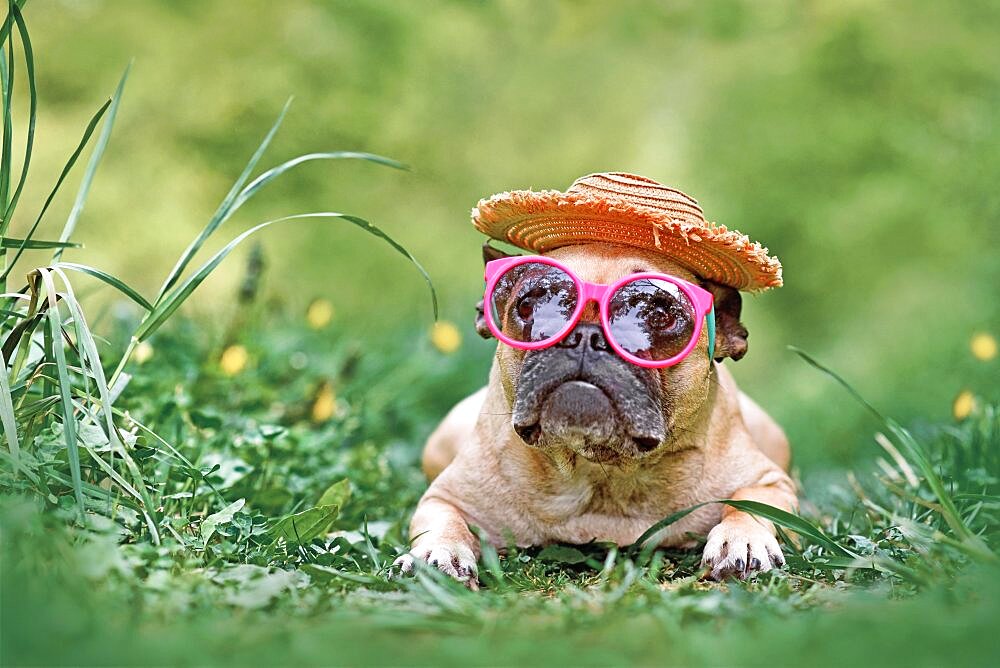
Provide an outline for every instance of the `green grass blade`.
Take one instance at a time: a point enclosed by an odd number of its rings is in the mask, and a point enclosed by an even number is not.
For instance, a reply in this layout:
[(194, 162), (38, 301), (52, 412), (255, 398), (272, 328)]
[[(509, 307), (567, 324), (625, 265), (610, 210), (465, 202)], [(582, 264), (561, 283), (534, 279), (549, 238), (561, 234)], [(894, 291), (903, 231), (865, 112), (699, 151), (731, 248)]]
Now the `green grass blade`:
[[(13, 2), (8, 2), (9, 10), (4, 22), (3, 33), (5, 37), (4, 43), (0, 43), (0, 71), (2, 75), (0, 82), (3, 112), (3, 143), (0, 152), (0, 209), (6, 210), (9, 200), (9, 192), (12, 168), (12, 141), (13, 137), (12, 112), (14, 77), (14, 63), (13, 40), (11, 36), (11, 29), (13, 22)], [(0, 220), (0, 233), (5, 232), (9, 224), (8, 219)]]
[(12, 456), (15, 462), (19, 462), (20, 450), (16, 424), (17, 422), (14, 410), (8, 373), (6, 358), (0, 356), (0, 418), (2, 422), (3, 430)]
[[(151, 514), (154, 509), (140, 471), (126, 451), (117, 436), (114, 436), (115, 441), (114, 445), (118, 447), (132, 476), (136, 483), (135, 487), (122, 477), (114, 468), (112, 464), (102, 458), (99, 453), (83, 443), (83, 448), (100, 469), (104, 471), (112, 481), (137, 501), (132, 507), (142, 514), (154, 544), (159, 545), (161, 541), (155, 520)], [(99, 424), (98, 419), (86, 405), (76, 402), (76, 406), (81, 412), (89, 417), (95, 424)]]
[(11, 4), (11, 12), (17, 25), (24, 55), (25, 66), (29, 95), (29, 113), (24, 156), (21, 171), (17, 185), (12, 196), (3, 213), (3, 222), (1, 234), (7, 227), (21, 195), (27, 175), (33, 148), (36, 123), (37, 101), (33, 51), (28, 33), (20, 10), (16, 4)]
[(649, 540), (662, 530), (678, 521), (694, 511), (713, 502), (704, 502), (678, 511), (657, 522), (643, 532), (635, 542), (626, 549), (632, 552), (642, 549)]
[(833, 379), (843, 387), (883, 425), (894, 437), (911, 463), (917, 466), (941, 507), (941, 515), (955, 534), (981, 554), (983, 558), (994, 561), (997, 557), (965, 523), (944, 483), (920, 445), (908, 430), (904, 428), (894, 420), (883, 415), (868, 402), (845, 380), (835, 372), (819, 362), (800, 349), (790, 345), (789, 348), (812, 366)]
[(819, 362), (803, 350), (795, 346), (789, 345), (788, 349), (795, 353), (810, 365), (830, 377), (839, 384), (860, 404), (880, 422), (884, 423), (887, 419), (856, 390), (844, 379), (832, 370)]
[(437, 298), (433, 285), (427, 272), (409, 252), (381, 230), (365, 220), (355, 216), (334, 212), (320, 212), (289, 216), (262, 223), (242, 233), (219, 251), (183, 283), (156, 305), (155, 309), (142, 321), (134, 336), (141, 341), (151, 336), (209, 275), (242, 241), (259, 231), (272, 225), (296, 220), (311, 219), (341, 219), (349, 222), (382, 239), (412, 262), (421, 273), (430, 288), (435, 318), (437, 317)]
[(18, 248), (22, 248), (32, 250), (43, 249), (66, 248), (81, 248), (82, 244), (72, 242), (68, 242), (48, 240), (24, 239), (9, 237), (4, 237), (0, 239), (0, 247), (5, 249)]
[(992, 504), (1000, 504), (1000, 495), (981, 494), (969, 493), (967, 494), (958, 494), (953, 497), (956, 501), (960, 500), (965, 501), (974, 501)]
[(763, 518), (803, 536), (807, 536), (815, 542), (839, 556), (857, 559), (861, 556), (843, 547), (821, 530), (800, 516), (778, 508), (760, 502), (745, 500), (723, 500), (719, 502), (759, 517)]
[[(82, 213), (96, 171), (109, 141), (120, 104), (123, 92), (131, 67), (131, 62), (125, 69), (110, 103), (107, 116), (85, 171), (72, 208), (60, 237), (60, 241), (66, 241), (72, 236), (79, 218)], [(63, 249), (59, 248), (53, 255), (53, 262), (59, 262)]]
[[(54, 186), (47, 197), (37, 217), (25, 237), (25, 244), (31, 239), (65, 179), (89, 141), (97, 125), (112, 103), (109, 98), (100, 108), (89, 121), (81, 140), (63, 168)], [(25, 246), (21, 246), (8, 266), (0, 277), (0, 283), (6, 280), (7, 276), (14, 267), (25, 249)]]
[(647, 542), (663, 529), (675, 523), (697, 509), (713, 503), (721, 503), (769, 520), (778, 525), (810, 538), (838, 556), (856, 559), (860, 556), (842, 546), (806, 520), (792, 513), (759, 502), (739, 500), (720, 500), (704, 502), (678, 511), (655, 523), (648, 529), (631, 545), (627, 549), (633, 552), (643, 548)]
[(144, 505), (143, 512), (154, 543), (159, 544), (160, 538), (153, 515), (156, 508), (148, 492), (141, 472), (121, 440), (113, 419), (113, 412), (109, 389), (95, 342), (66, 274), (59, 268), (55, 268), (63, 282), (65, 289), (65, 301), (73, 317), (73, 322), (77, 335), (77, 343), (80, 348), (81, 365), (88, 367), (98, 389), (99, 404), (105, 423), (105, 430), (114, 451), (119, 451), (132, 477), (137, 489), (125, 488), (137, 495)]
[[(7, 40), (10, 30), (12, 26), (6, 21), (0, 26), (0, 44)], [(16, 7), (23, 10), (23, 8), (27, 0), (8, 0), (8, 8), (12, 7)]]
[(270, 144), (277, 131), (281, 125), (292, 102), (290, 97), (272, 126), (250, 159), (242, 172), (206, 226), (180, 257), (168, 276), (160, 290), (155, 301), (158, 304), (170, 289), (177, 282), (187, 266), (204, 243), (225, 220), (232, 214), (233, 205), (256, 166)]
[(233, 204), (232, 211), (234, 212), (262, 188), (296, 166), (309, 162), (319, 160), (356, 159), (367, 161), (405, 171), (409, 168), (404, 164), (386, 157), (368, 153), (346, 151), (313, 153), (299, 156), (269, 170), (258, 177), (245, 188)]
[(132, 300), (147, 311), (153, 311), (153, 306), (145, 298), (134, 289), (116, 277), (90, 266), (76, 263), (62, 262), (54, 266), (56, 268), (67, 269), (83, 273), (98, 279), (107, 284), (113, 287)]
[(890, 418), (885, 421), (887, 427), (912, 461), (916, 463), (940, 505), (942, 516), (955, 534), (987, 560), (996, 561), (998, 557), (988, 547), (965, 523), (944, 483), (920, 445), (910, 432)]
[(49, 307), (46, 314), (52, 338), (56, 342), (53, 349), (59, 380), (59, 389), (64, 435), (70, 467), (72, 485), (82, 520), (85, 507), (83, 497), (81, 467), (77, 441), (76, 424), (71, 393), (71, 382), (64, 348), (61, 344), (62, 334), (62, 321), (59, 311), (54, 284), (49, 270), (42, 268), (36, 270), (43, 282)]

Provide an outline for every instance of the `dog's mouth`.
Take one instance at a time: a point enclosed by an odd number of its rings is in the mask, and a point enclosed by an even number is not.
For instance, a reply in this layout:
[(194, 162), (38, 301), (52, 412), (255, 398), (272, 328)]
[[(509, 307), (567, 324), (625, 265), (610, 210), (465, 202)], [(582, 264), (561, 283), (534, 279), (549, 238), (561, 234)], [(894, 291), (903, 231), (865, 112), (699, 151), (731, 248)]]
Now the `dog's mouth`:
[(647, 425), (624, 419), (607, 392), (593, 383), (582, 380), (570, 380), (560, 384), (539, 400), (538, 410), (515, 415), (514, 429), (525, 443), (542, 448), (567, 447), (588, 460), (605, 463), (641, 457), (655, 450), (665, 438), (662, 423)]

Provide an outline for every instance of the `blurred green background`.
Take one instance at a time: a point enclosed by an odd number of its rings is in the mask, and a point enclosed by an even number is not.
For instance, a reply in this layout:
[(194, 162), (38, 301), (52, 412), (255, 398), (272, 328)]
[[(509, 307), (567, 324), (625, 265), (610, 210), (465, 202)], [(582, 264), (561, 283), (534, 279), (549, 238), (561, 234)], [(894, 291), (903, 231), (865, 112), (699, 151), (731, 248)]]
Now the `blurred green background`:
[[(352, 149), (381, 153), (412, 165), (407, 173), (363, 163), (314, 163), (269, 188), (226, 227), (226, 239), (257, 221), (291, 213), (330, 209), (364, 216), (392, 234), (425, 264), (441, 293), (443, 317), (461, 326), (467, 369), (449, 401), (485, 381), (491, 347), (472, 332), (472, 309), (481, 289), (480, 238), (469, 225), (468, 211), (480, 197), (511, 188), (565, 188), (575, 177), (598, 170), (633, 171), (681, 188), (700, 200), (708, 217), (760, 240), (784, 262), (786, 287), (745, 301), (744, 318), (752, 334), (749, 357), (732, 367), (741, 384), (788, 428), (798, 462), (808, 471), (870, 455), (872, 426), (845, 394), (785, 349), (797, 344), (845, 375), (875, 404), (904, 421), (945, 419), (961, 389), (996, 398), (998, 361), (978, 361), (969, 350), (972, 335), (1000, 331), (999, 188), (1000, 4), (993, 2), (460, 2), (150, 1), (50, 0), (29, 3), (41, 109), (33, 173), (54, 175), (131, 57), (135, 64), (109, 148), (76, 235), (88, 247), (65, 256), (114, 272), (151, 295), (183, 248), (204, 225), (290, 94), (295, 103), (267, 158), (272, 163), (310, 151)], [(337, 330), (386, 350), (431, 326), (428, 295), (415, 270), (394, 252), (349, 226), (309, 221), (263, 235), (268, 293), (294, 313), (318, 296), (334, 302)], [(243, 265), (233, 259), (196, 296), (188, 312), (206, 320), (231, 304)], [(21, 211), (36, 210), (51, 183), (31, 178)], [(53, 213), (69, 211), (73, 189), (66, 189)], [(24, 217), (13, 224), (15, 236), (31, 222)], [(62, 220), (52, 215), (49, 231), (56, 235)]]

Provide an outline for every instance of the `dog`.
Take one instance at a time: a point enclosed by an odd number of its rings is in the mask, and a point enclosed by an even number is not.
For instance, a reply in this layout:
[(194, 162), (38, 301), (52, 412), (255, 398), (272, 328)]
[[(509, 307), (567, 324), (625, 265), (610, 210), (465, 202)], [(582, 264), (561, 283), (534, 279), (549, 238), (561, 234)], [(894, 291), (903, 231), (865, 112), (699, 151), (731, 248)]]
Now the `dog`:
[[(635, 273), (656, 272), (688, 281), (713, 293), (716, 324), (713, 359), (709, 358), (708, 331), (701, 332), (694, 351), (673, 367), (646, 368), (624, 361), (608, 345), (595, 312), (587, 311), (564, 343), (538, 350), (523, 350), (499, 343), (486, 387), (459, 402), (428, 439), (421, 462), (431, 484), (419, 502), (410, 526), (411, 548), (394, 563), (397, 572), (412, 572), (416, 561), (423, 561), (477, 590), (480, 540), (469, 527), (479, 527), (485, 540), (501, 550), (512, 540), (519, 547), (608, 541), (623, 546), (632, 544), (654, 523), (682, 509), (720, 499), (755, 501), (793, 512), (797, 508), (796, 487), (789, 475), (790, 449), (784, 432), (762, 408), (740, 391), (722, 360), (738, 360), (746, 354), (748, 332), (740, 322), (742, 299), (737, 289), (706, 280), (665, 254), (614, 243), (578, 243), (553, 249), (543, 255), (561, 263), (587, 282), (608, 285)], [(652, 537), (662, 547), (693, 548), (707, 534), (701, 563), (707, 577), (719, 580), (729, 577), (747, 578), (785, 564), (773, 527), (769, 521), (723, 504), (705, 504)], [(489, 337), (482, 304), (478, 308), (477, 331)], [(504, 255), (486, 244), (485, 263)]]

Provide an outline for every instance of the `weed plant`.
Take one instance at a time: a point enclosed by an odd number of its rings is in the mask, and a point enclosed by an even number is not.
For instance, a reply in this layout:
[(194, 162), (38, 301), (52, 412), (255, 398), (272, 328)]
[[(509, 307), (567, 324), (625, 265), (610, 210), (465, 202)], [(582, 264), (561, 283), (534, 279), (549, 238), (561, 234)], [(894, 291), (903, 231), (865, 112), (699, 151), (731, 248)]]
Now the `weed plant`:
[[(412, 334), (390, 355), (366, 351), (341, 324), (309, 326), (300, 315), (255, 304), (260, 254), (252, 254), (230, 326), (217, 338), (176, 311), (239, 244), (267, 226), (305, 220), (348, 221), (388, 243), (426, 273), (407, 251), (365, 219), (332, 211), (291, 215), (248, 228), (199, 265), (194, 259), (222, 225), (266, 185), (300, 164), (316, 160), (361, 159), (400, 169), (398, 162), (366, 153), (330, 152), (304, 155), (252, 176), (281, 124), (287, 105), (200, 235), (186, 249), (151, 299), (99, 268), (64, 260), (121, 105), (129, 70), (89, 123), (42, 207), (19, 237), (9, 235), (32, 158), (37, 102), (32, 48), (19, 3), (10, 2), (2, 33), (3, 150), (0, 154), (1, 257), (0, 346), (2, 620), (3, 664), (452, 663), (475, 664), (550, 663), (840, 663), (858, 656), (899, 664), (984, 663), (994, 657), (1000, 581), (997, 540), (1000, 417), (997, 406), (979, 405), (966, 420), (928, 430), (919, 437), (867, 404), (845, 381), (799, 350), (804, 360), (843, 385), (871, 415), (878, 468), (841, 476), (818, 493), (807, 483), (802, 517), (751, 502), (730, 502), (777, 523), (784, 535), (789, 567), (746, 583), (708, 584), (699, 579), (699, 553), (659, 549), (643, 540), (684, 513), (663, 519), (632, 547), (597, 544), (501, 551), (484, 546), (481, 574), (485, 590), (474, 594), (432, 569), (420, 568), (413, 579), (391, 579), (390, 563), (406, 546), (406, 520), (425, 485), (417, 466), (420, 442), (445, 409), (447, 397), (433, 390), (463, 382), (467, 367), (488, 361), (467, 350), (448, 356)], [(103, 338), (91, 329), (75, 281), (98, 281), (132, 303), (134, 316), (114, 317)], [(90, 147), (71, 212), (57, 238), (38, 237), (45, 212)], [(27, 91), (25, 132), (17, 139), (14, 108), (21, 86)], [(50, 263), (23, 267), (23, 250), (51, 250)]]

